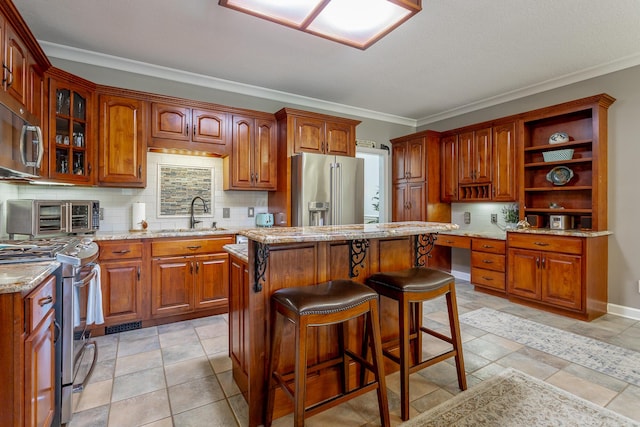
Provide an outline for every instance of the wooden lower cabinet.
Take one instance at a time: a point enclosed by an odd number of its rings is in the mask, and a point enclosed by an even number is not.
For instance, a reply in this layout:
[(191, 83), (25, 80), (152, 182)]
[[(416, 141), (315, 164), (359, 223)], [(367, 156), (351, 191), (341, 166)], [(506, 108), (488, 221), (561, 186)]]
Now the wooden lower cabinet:
[(146, 277), (143, 258), (144, 250), (143, 242), (139, 240), (120, 240), (99, 242), (100, 251), (99, 260), (101, 267), (101, 285), (103, 297), (103, 305), (105, 324), (107, 326), (140, 320), (144, 317), (143, 310), (143, 296), (144, 288), (143, 284)]
[[(197, 310), (216, 309), (225, 313), (228, 309), (229, 269), (229, 254), (221, 250), (223, 245), (234, 242), (232, 237), (227, 236), (222, 238), (208, 239), (171, 240), (153, 242), (151, 252), (152, 256), (151, 265), (151, 316), (155, 318), (191, 313)], [(175, 256), (166, 256), (166, 254), (175, 254)]]
[(476, 286), (500, 292), (505, 292), (505, 274), (506, 244), (504, 240), (491, 239), (473, 238), (471, 241), (471, 283)]
[(538, 304), (542, 307), (578, 318), (589, 320), (606, 313), (607, 297), (607, 236), (587, 237), (571, 237), (517, 233), (508, 233), (507, 293), (512, 297)]
[(48, 427), (53, 425), (55, 416), (55, 377), (56, 365), (55, 349), (56, 327), (54, 306), (56, 302), (56, 277), (51, 275), (35, 288), (25, 295), (19, 292), (0, 294), (0, 380), (0, 426)]
[(418, 183), (414, 183), (398, 184), (394, 185), (392, 200), (392, 213), (393, 221), (422, 221), (426, 216), (426, 185), (423, 181)]

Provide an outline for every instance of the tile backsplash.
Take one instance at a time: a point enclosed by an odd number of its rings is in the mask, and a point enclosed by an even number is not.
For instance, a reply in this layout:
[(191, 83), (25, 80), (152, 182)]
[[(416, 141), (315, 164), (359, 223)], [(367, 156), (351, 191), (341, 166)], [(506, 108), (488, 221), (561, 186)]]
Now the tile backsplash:
[[(99, 200), (105, 216), (100, 222), (100, 232), (118, 232), (127, 231), (132, 228), (132, 206), (134, 202), (145, 202), (146, 219), (150, 229), (188, 228), (189, 224), (189, 215), (167, 217), (158, 215), (158, 202), (159, 192), (158, 165), (168, 165), (201, 168), (213, 168), (213, 208), (211, 213), (196, 216), (203, 220), (202, 227), (210, 227), (214, 221), (221, 227), (253, 227), (256, 219), (247, 216), (248, 207), (254, 207), (255, 214), (267, 212), (268, 196), (266, 191), (223, 191), (223, 160), (219, 158), (148, 152), (147, 157), (147, 187), (143, 189), (133, 189), (90, 187), (45, 186), (37, 185), (0, 183), (0, 237), (6, 238), (6, 199), (49, 199), (59, 200), (68, 199)], [(229, 208), (230, 212), (229, 218), (223, 218), (223, 208)]]

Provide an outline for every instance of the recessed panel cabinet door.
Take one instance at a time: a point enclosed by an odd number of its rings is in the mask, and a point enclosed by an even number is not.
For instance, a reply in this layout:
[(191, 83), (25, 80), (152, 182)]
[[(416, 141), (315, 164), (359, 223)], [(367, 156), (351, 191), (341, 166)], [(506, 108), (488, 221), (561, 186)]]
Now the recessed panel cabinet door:
[(146, 108), (144, 101), (120, 97), (101, 95), (100, 100), (100, 133), (99, 156), (99, 174), (98, 179), (100, 184), (109, 185), (118, 185), (134, 187), (146, 187), (146, 145), (144, 120)]
[(457, 135), (453, 135), (442, 138), (441, 143), (441, 201), (445, 202), (449, 202), (457, 200), (458, 188), (458, 144)]
[(508, 256), (508, 293), (515, 295), (540, 300), (541, 296), (540, 275), (541, 253), (536, 251), (517, 249), (510, 249)]
[(252, 167), (254, 140), (253, 125), (253, 118), (239, 116), (234, 116), (233, 121), (232, 138), (233, 136), (232, 147), (231, 164), (233, 169), (232, 174), (232, 186), (235, 188), (252, 188), (253, 184), (253, 172)]
[(517, 196), (516, 185), (516, 141), (515, 122), (511, 122), (503, 125), (497, 126), (493, 128), (493, 181), (493, 190), (492, 199), (496, 201), (515, 201)]
[(190, 312), (193, 308), (193, 275), (195, 271), (195, 267), (193, 257), (165, 257), (152, 260), (151, 306), (151, 312), (153, 317), (159, 317)]
[(26, 373), (25, 396), (25, 426), (34, 427), (47, 427), (51, 425), (55, 409), (55, 357), (54, 336), (55, 332), (54, 319), (54, 310), (50, 310), (46, 316), (39, 324), (35, 330), (31, 332), (25, 342), (25, 369)]
[(4, 85), (7, 92), (22, 105), (27, 106), (27, 71), (28, 69), (27, 64), (28, 52), (23, 42), (14, 31), (11, 25), (6, 24), (6, 44), (5, 61), (4, 66), (8, 67), (6, 74)]
[(326, 144), (323, 151), (327, 154), (350, 156), (355, 156), (353, 142), (354, 138), (353, 133), (355, 130), (352, 125), (343, 123), (326, 122)]
[(195, 302), (194, 307), (197, 309), (220, 307), (224, 307), (228, 305), (229, 282), (229, 253), (219, 253), (219, 254), (200, 256), (195, 256)]
[(325, 153), (325, 122), (322, 120), (305, 117), (294, 117), (294, 152), (298, 153), (302, 152)]
[(132, 261), (109, 261), (101, 263), (101, 277), (105, 323), (114, 324), (138, 320), (143, 317), (142, 312), (142, 293), (141, 284), (142, 260), (134, 260)]
[(198, 110), (194, 109), (192, 113), (192, 140), (195, 142), (199, 142), (222, 145), (223, 147), (226, 143), (225, 136), (225, 131), (226, 113), (210, 111)]
[(254, 179), (254, 184), (257, 189), (270, 190), (275, 190), (277, 185), (277, 155), (276, 132), (276, 124), (273, 120), (256, 119), (255, 124), (255, 136), (254, 145), (255, 145), (253, 161)]
[(191, 111), (189, 108), (172, 105), (156, 103), (152, 103), (152, 137), (157, 138), (164, 138), (185, 141), (189, 141), (191, 137), (189, 134), (190, 129), (190, 115)]
[(543, 258), (541, 266), (542, 270), (542, 300), (556, 305), (578, 310), (582, 309), (582, 294), (581, 287), (582, 267), (581, 256), (552, 253), (543, 254)]

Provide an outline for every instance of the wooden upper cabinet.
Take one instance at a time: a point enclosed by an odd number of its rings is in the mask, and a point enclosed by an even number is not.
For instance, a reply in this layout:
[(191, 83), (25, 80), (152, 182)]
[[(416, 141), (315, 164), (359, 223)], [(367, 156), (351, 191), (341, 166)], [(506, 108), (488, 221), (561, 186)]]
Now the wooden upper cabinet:
[(360, 122), (351, 120), (311, 113), (303, 112), (297, 112), (305, 114), (291, 114), (288, 112), (294, 110), (280, 110), (291, 117), (291, 123), (293, 135), (293, 153), (308, 152), (325, 154), (351, 156), (355, 156), (355, 126)]
[(458, 139), (456, 134), (441, 138), (441, 200), (444, 202), (456, 201), (458, 197)]
[(99, 147), (99, 166), (98, 181), (100, 185), (126, 187), (146, 187), (146, 131), (145, 120), (147, 108), (144, 101), (122, 97), (106, 95), (99, 95), (99, 126), (100, 130)]
[(276, 126), (275, 121), (271, 119), (234, 115), (232, 121), (232, 131), (231, 154), (223, 160), (224, 174), (223, 189), (228, 190), (275, 190), (277, 177)]
[(325, 150), (326, 154), (331, 154), (349, 156), (355, 156), (355, 144), (351, 141), (355, 141), (355, 127), (351, 124), (339, 123), (327, 121), (325, 125), (326, 139), (326, 145)]
[(157, 103), (152, 103), (152, 122), (151, 133), (153, 138), (162, 138), (183, 141), (189, 141), (190, 115), (191, 109), (174, 105), (170, 105)]
[(425, 141), (424, 137), (419, 137), (410, 140), (392, 143), (393, 173), (393, 182), (417, 182), (426, 180), (426, 164)]
[(458, 150), (459, 156), (459, 176), (458, 180), (459, 184), (480, 183), (491, 182), (491, 128), (487, 128), (459, 134), (458, 138), (459, 144)]
[(492, 156), (493, 170), (493, 180), (492, 199), (495, 201), (515, 201), (517, 197), (516, 162), (516, 136), (515, 122), (511, 122), (493, 127), (493, 152)]
[(149, 145), (162, 148), (174, 148), (209, 152), (220, 155), (228, 155), (226, 133), (228, 117), (227, 112), (192, 108), (175, 104), (151, 102), (151, 140)]
[(198, 142), (222, 145), (226, 145), (225, 136), (225, 123), (227, 115), (223, 112), (217, 112), (193, 109), (192, 114), (192, 140)]
[(294, 150), (296, 153), (303, 152), (307, 152), (324, 153), (325, 145), (325, 121), (323, 120), (306, 117), (294, 117)]
[(28, 68), (27, 65), (28, 51), (23, 42), (11, 25), (6, 24), (5, 41), (6, 45), (4, 64), (6, 68), (3, 80), (4, 87), (7, 92), (22, 105), (27, 105), (27, 72)]
[(49, 131), (49, 177), (57, 181), (88, 185), (95, 184), (95, 151), (98, 145), (93, 128), (95, 85), (78, 77), (58, 69), (54, 69), (49, 72), (49, 108), (50, 114), (48, 127)]

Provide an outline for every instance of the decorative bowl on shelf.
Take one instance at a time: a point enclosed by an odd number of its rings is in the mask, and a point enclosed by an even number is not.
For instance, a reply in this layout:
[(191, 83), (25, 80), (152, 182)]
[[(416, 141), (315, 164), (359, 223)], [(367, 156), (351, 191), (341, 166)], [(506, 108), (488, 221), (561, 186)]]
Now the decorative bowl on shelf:
[(568, 183), (574, 175), (574, 172), (569, 168), (565, 166), (557, 166), (552, 169), (547, 173), (546, 178), (547, 180), (555, 185), (564, 185)]
[(569, 135), (565, 132), (557, 132), (552, 134), (549, 138), (549, 144), (553, 144), (564, 143), (569, 142)]
[(544, 162), (563, 161), (572, 159), (574, 153), (574, 149), (564, 149), (561, 150), (546, 151), (542, 153), (543, 155)]

